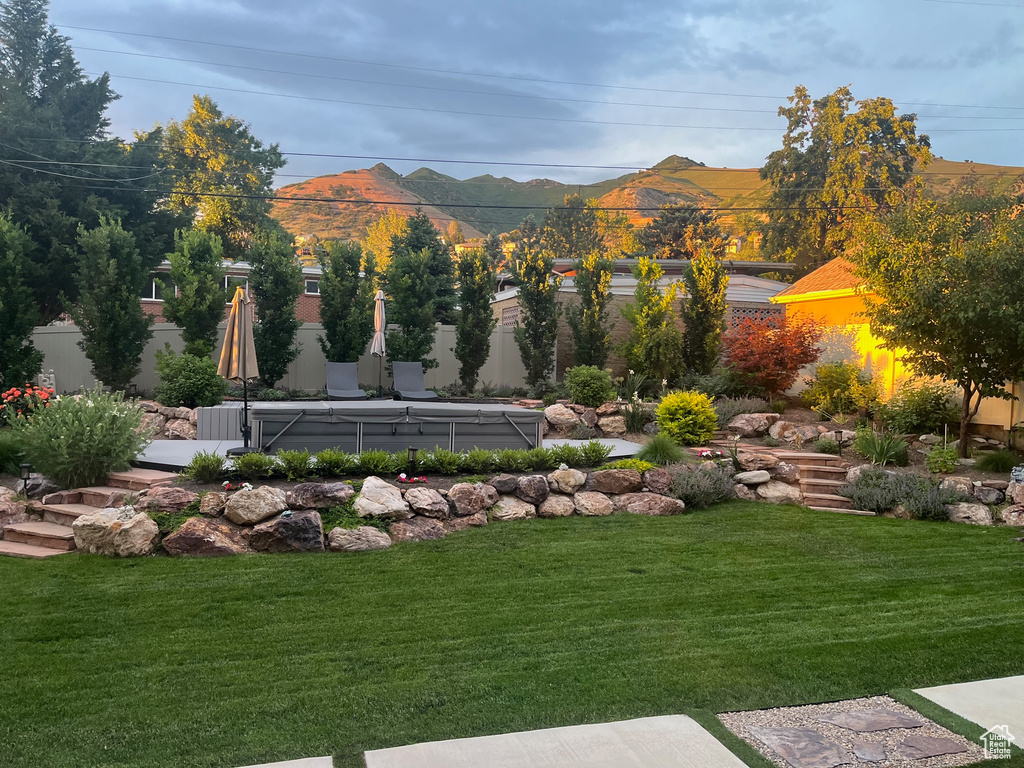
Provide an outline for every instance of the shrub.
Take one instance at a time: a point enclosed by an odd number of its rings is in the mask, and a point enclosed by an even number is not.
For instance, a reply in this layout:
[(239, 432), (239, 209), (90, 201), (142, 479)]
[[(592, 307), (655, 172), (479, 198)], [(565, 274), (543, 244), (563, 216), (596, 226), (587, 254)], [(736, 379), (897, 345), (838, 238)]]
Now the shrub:
[(763, 413), (770, 412), (770, 404), (765, 399), (748, 397), (736, 398), (723, 397), (715, 400), (713, 406), (718, 418), (718, 423), (723, 426), (729, 423), (735, 416), (748, 413)]
[(611, 451), (611, 447), (603, 444), (600, 441), (592, 440), (580, 447), (580, 463), (576, 466), (594, 467), (599, 465), (607, 459)]
[(464, 470), (476, 474), (485, 474), (491, 472), (495, 466), (495, 454), (493, 450), (478, 448), (473, 448), (462, 456), (462, 466)]
[(628, 399), (625, 405), (620, 408), (620, 412), (623, 416), (626, 424), (626, 431), (630, 433), (637, 433), (642, 432), (647, 423), (653, 420), (653, 408), (642, 402), (637, 393), (633, 393)]
[(274, 458), (262, 453), (254, 451), (234, 456), (232, 462), (232, 470), (238, 476), (250, 482), (255, 482), (262, 479), (271, 477), (278, 465)]
[(594, 408), (615, 397), (615, 392), (609, 372), (592, 365), (580, 365), (569, 369), (565, 372), (564, 383), (568, 390), (573, 402), (589, 407)]
[(29, 384), (19, 387), (12, 387), (0, 396), (0, 423), (11, 423), (19, 417), (29, 417), (35, 410), (44, 408), (54, 393), (53, 389), (41, 387), (35, 387)]
[(952, 386), (944, 383), (924, 382), (916, 385), (910, 382), (903, 382), (889, 401), (879, 406), (876, 413), (889, 430), (899, 434), (920, 433), (942, 433), (944, 426), (951, 423), (958, 424), (960, 416), (956, 401), (956, 393)]
[(564, 464), (570, 467), (576, 467), (583, 466), (583, 456), (580, 448), (572, 445), (563, 443), (552, 447), (548, 449), (553, 461), (559, 465)]
[(557, 403), (558, 397), (558, 393), (554, 391), (545, 392), (542, 397), (542, 402), (544, 407), (548, 407)]
[(955, 469), (957, 464), (958, 456), (957, 450), (951, 447), (943, 448), (939, 448), (935, 446), (925, 456), (925, 464), (929, 472), (951, 474)]
[(808, 388), (801, 395), (804, 402), (810, 407), (832, 415), (851, 412), (858, 407), (865, 407), (878, 400), (881, 388), (878, 382), (861, 370), (859, 366), (850, 362), (841, 361), (820, 364), (816, 367), (814, 377), (807, 380)]
[(983, 453), (976, 461), (975, 468), (981, 471), (1004, 474), (1008, 474), (1014, 467), (1021, 463), (1020, 456), (1011, 450), (1003, 449), (998, 451)]
[(191, 461), (182, 469), (182, 474), (193, 481), (206, 484), (218, 481), (224, 473), (225, 465), (225, 459), (219, 455), (211, 452), (201, 451), (194, 455)]
[(778, 447), (782, 445), (782, 441), (769, 435), (768, 435), (763, 438), (763, 442), (764, 446), (769, 447)]
[(670, 393), (663, 398), (657, 409), (657, 418), (660, 432), (667, 435), (680, 445), (702, 445), (713, 437), (717, 422), (717, 416), (707, 395), (691, 391), (678, 391)]
[(395, 454), (382, 450), (367, 450), (358, 455), (358, 468), (361, 472), (371, 475), (383, 475), (396, 474), (405, 470), (408, 457), (404, 454)]
[(183, 406), (189, 408), (213, 406), (222, 402), (227, 389), (227, 382), (217, 374), (217, 365), (210, 357), (200, 357), (189, 354), (175, 354), (167, 344), (164, 351), (158, 351), (156, 355), (156, 367), (161, 381), (155, 391), (155, 399), (163, 405), (169, 407), (178, 407)]
[(910, 462), (906, 443), (898, 436), (886, 433), (877, 433), (868, 429), (858, 430), (853, 445), (855, 451), (878, 466), (883, 466), (890, 464), (897, 466), (907, 466)]
[(839, 455), (841, 451), (840, 445), (834, 438), (828, 437), (821, 437), (815, 444), (815, 451), (818, 453), (834, 455)]
[(681, 464), (669, 466), (668, 470), (672, 477), (672, 481), (669, 494), (684, 502), (687, 508), (694, 509), (704, 508), (734, 497), (734, 483), (731, 470), (712, 462), (707, 462), (693, 467)]
[(779, 317), (744, 318), (732, 325), (723, 337), (725, 362), (744, 376), (753, 384), (763, 389), (772, 400), (794, 383), (801, 368), (816, 361), (822, 351), (817, 345), (822, 333), (822, 327), (811, 317), (783, 315)]
[(538, 447), (528, 451), (528, 460), (531, 464), (532, 470), (537, 471), (549, 470), (557, 468), (558, 464), (554, 459), (549, 449), (542, 447)]
[(594, 437), (596, 433), (593, 428), (582, 422), (577, 422), (571, 429), (567, 438), (574, 440), (589, 440)]
[(126, 401), (120, 392), (104, 393), (98, 385), (78, 396), (64, 396), (51, 400), (47, 408), (36, 411), (30, 419), (19, 420), (15, 425), (27, 459), (36, 469), (66, 488), (104, 484), (110, 472), (126, 469), (150, 442), (154, 430), (142, 426), (142, 411), (133, 400)]
[(24, 451), (21, 444), (20, 435), (12, 430), (0, 430), (0, 473), (18, 476), (20, 471), (19, 466), (24, 460)]
[(892, 474), (880, 469), (868, 469), (863, 471), (854, 483), (839, 488), (838, 493), (850, 499), (855, 508), (880, 514), (891, 511), (901, 504), (914, 519), (932, 520), (948, 520), (946, 505), (968, 500), (956, 490), (941, 488), (939, 484), (923, 477), (905, 474)]
[(374, 527), (385, 532), (389, 531), (390, 520), (375, 516), (360, 517), (355, 510), (353, 502), (349, 501), (344, 504), (320, 511), (323, 532), (327, 533), (334, 528), (354, 529), (363, 526)]
[(659, 466), (670, 464), (675, 464), (683, 462), (686, 452), (667, 435), (659, 434), (652, 437), (649, 442), (636, 452), (635, 457), (643, 462), (649, 462)]
[(189, 519), (200, 515), (200, 509), (201, 501), (198, 500), (191, 503), (179, 512), (162, 512), (150, 513), (150, 517), (156, 524), (161, 534), (165, 536), (176, 531)]
[[(261, 387), (256, 390), (254, 397), (251, 393), (250, 397), (260, 401), (285, 401), (290, 399), (289, 393), (273, 388)], [(239, 397), (243, 394), (239, 389), (238, 395)]]
[(280, 471), (289, 482), (301, 481), (311, 474), (313, 458), (307, 449), (302, 450), (281, 450), (277, 452), (276, 459)]
[(750, 382), (732, 368), (722, 367), (716, 369), (710, 374), (702, 374), (691, 372), (686, 373), (677, 380), (678, 387), (683, 390), (688, 390), (702, 392), (712, 398), (741, 398), (762, 395), (762, 390)]
[(463, 455), (438, 447), (432, 450), (418, 455), (419, 471), (443, 475), (455, 475), (461, 471), (463, 464)]
[(632, 469), (638, 472), (643, 473), (656, 468), (656, 464), (636, 458), (632, 458), (622, 459), (606, 463), (599, 468), (603, 470), (614, 469)]
[(315, 455), (313, 461), (313, 473), (321, 477), (338, 477), (349, 473), (358, 466), (358, 457), (337, 449), (325, 449)]
[(495, 452), (495, 464), (497, 469), (502, 472), (526, 472), (531, 470), (531, 462), (527, 452), (519, 449), (505, 449)]

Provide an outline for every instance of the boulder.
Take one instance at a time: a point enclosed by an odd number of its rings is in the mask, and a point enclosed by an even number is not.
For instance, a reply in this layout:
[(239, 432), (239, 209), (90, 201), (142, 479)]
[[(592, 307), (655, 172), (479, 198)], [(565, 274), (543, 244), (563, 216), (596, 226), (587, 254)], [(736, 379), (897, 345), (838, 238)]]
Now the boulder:
[(195, 440), (197, 435), (196, 425), (192, 424), (188, 419), (175, 419), (168, 420), (164, 428), (164, 431), (168, 438), (174, 440)]
[(613, 494), (619, 494), (639, 492), (643, 486), (643, 479), (638, 471), (630, 469), (611, 469), (609, 470), (601, 470), (593, 472), (590, 479), (594, 490), (602, 493)]
[(580, 419), (582, 423), (591, 428), (597, 426), (599, 418), (595, 410), (591, 408), (586, 408), (580, 415)]
[(31, 518), (27, 511), (28, 509), (25, 503), (8, 499), (0, 501), (0, 539), (3, 539), (3, 531), (6, 526), (22, 523), (29, 522)]
[(538, 475), (530, 475), (519, 478), (514, 495), (518, 498), (532, 505), (537, 505), (546, 499), (550, 492), (547, 480), (544, 476)]
[(588, 491), (582, 491), (575, 494), (573, 498), (573, 502), (576, 512), (583, 516), (604, 516), (611, 515), (613, 511), (613, 506), (611, 501), (608, 496), (603, 493)]
[(852, 467), (847, 471), (846, 478), (846, 483), (853, 484), (860, 477), (863, 472), (872, 468), (872, 465), (861, 465)]
[(62, 490), (57, 483), (42, 475), (37, 473), (31, 473), (25, 485), (25, 493), (31, 499), (41, 499), (42, 497)]
[(253, 527), (248, 542), (257, 551), (270, 553), (324, 551), (322, 523), (319, 513), (314, 510), (286, 511)]
[(182, 488), (167, 486), (159, 486), (149, 490), (147, 494), (140, 499), (135, 506), (138, 511), (150, 514), (159, 513), (179, 513), (201, 498), (198, 494)]
[(545, 518), (565, 517), (573, 515), (576, 509), (576, 506), (571, 496), (560, 494), (552, 494), (538, 506), (537, 513), (538, 517)]
[(582, 404), (570, 402), (566, 404), (566, 407), (573, 411), (576, 415), (582, 415), (589, 408)]
[(1010, 481), (1005, 491), (1006, 499), (1015, 505), (1024, 504), (1024, 483), (1014, 481)]
[(215, 517), (221, 515), (224, 511), (229, 497), (227, 493), (221, 492), (209, 492), (202, 497), (200, 504), (200, 514), (209, 517)]
[(770, 426), (768, 431), (770, 436), (777, 440), (781, 440), (785, 439), (784, 435), (795, 430), (796, 426), (794, 423), (780, 419)]
[(409, 506), (402, 497), (400, 490), (375, 476), (370, 476), (364, 480), (361, 492), (354, 502), (354, 508), (360, 517), (377, 516), (395, 520), (401, 520), (408, 519), (412, 514)]
[(77, 549), (83, 552), (110, 556), (127, 557), (148, 555), (152, 553), (159, 539), (159, 530), (157, 525), (147, 514), (138, 512), (131, 506), (111, 508), (80, 516), (72, 525)]
[(1003, 480), (982, 480), (982, 486), (1003, 491), (1004, 493), (1008, 490), (1009, 483)]
[(234, 493), (228, 500), (225, 507), (225, 516), (234, 523), (244, 525), (253, 525), (282, 512), (287, 509), (287, 494), (282, 490), (266, 486), (261, 486), (253, 490), (241, 490)]
[(626, 422), (624, 417), (620, 416), (606, 416), (598, 419), (597, 426), (605, 436), (615, 435), (624, 435), (626, 432)]
[(655, 468), (642, 473), (642, 480), (643, 484), (647, 491), (659, 494), (665, 494), (670, 489), (672, 482), (672, 477), (669, 472), (661, 468)]
[(380, 550), (389, 548), (392, 544), (392, 540), (388, 534), (376, 528), (369, 526), (360, 526), (355, 529), (348, 529), (337, 527), (331, 530), (327, 537), (330, 551), (335, 552), (356, 552)]
[(412, 487), (407, 490), (404, 495), (405, 500), (415, 514), (433, 518), (442, 519), (446, 518), (450, 515), (449, 502), (435, 490), (421, 487)]
[(794, 486), (775, 480), (771, 480), (768, 482), (757, 486), (757, 494), (760, 499), (770, 503), (786, 504), (788, 503), (799, 504), (802, 499), (802, 494), (798, 487)]
[[(499, 494), (510, 494), (514, 492), (519, 479), (515, 476), (502, 473), (490, 479), (489, 484)], [(451, 497), (451, 491), (448, 496)]]
[(769, 482), (773, 476), (766, 470), (756, 470), (752, 471), (740, 472), (734, 475), (734, 480), (737, 484), (752, 485), (758, 485)]
[(413, 517), (413, 518), (396, 522), (391, 525), (390, 530), (391, 537), (395, 543), (420, 541), (441, 539), (445, 537), (446, 531), (442, 523), (435, 519), (423, 517)]
[(162, 415), (169, 420), (173, 420), (177, 418), (176, 413), (176, 408), (169, 407), (165, 406), (159, 406), (156, 412)]
[(737, 498), (742, 500), (753, 501), (757, 501), (757, 493), (751, 488), (742, 484), (736, 484), (734, 487), (734, 492)]
[(780, 459), (772, 454), (749, 451), (740, 451), (737, 455), (738, 460), (741, 470), (746, 471), (769, 470), (776, 466), (780, 463)]
[(507, 521), (520, 520), (536, 517), (536, 507), (511, 495), (501, 495), (495, 505), (489, 509), (490, 519), (497, 521)]
[(195, 423), (192, 418), (193, 414), (193, 410), (183, 406), (181, 406), (175, 409), (175, 419), (190, 421), (191, 423)]
[[(0, 486), (0, 501), (6, 501), (13, 500), (17, 493), (14, 489), (9, 488), (5, 486)], [(59, 499), (52, 499), (48, 502), (44, 501), (44, 503), (61, 503), (63, 502)], [(58, 496), (62, 498), (63, 494), (59, 491), (54, 494), (49, 494), (50, 497)]]
[[(507, 475), (501, 475), (491, 480), (492, 484), (476, 483), (477, 484), (459, 483), (454, 485), (449, 489), (447, 499), (454, 507), (454, 511), (457, 516), (467, 516), (476, 514), (487, 509), (495, 504), (498, 499), (498, 491), (493, 483), (498, 480), (503, 487), (509, 487), (508, 494), (515, 490), (517, 483), (517, 478)], [(504, 478), (510, 478), (512, 482), (508, 483), (504, 482)]]
[(164, 429), (167, 422), (166, 417), (158, 413), (143, 413), (141, 419), (141, 427), (143, 430), (150, 429), (152, 435), (158, 434)]
[(645, 424), (642, 431), (646, 434), (653, 435), (658, 434), (659, 430), (659, 426), (656, 421), (652, 421)]
[(963, 476), (950, 476), (943, 479), (940, 483), (940, 488), (947, 490), (956, 491), (969, 498), (973, 496), (974, 488), (973, 482), (969, 477)]
[(987, 506), (983, 504), (965, 502), (945, 506), (951, 521), (965, 523), (980, 525), (993, 525), (993, 520), (991, 512)]
[(587, 478), (585, 473), (575, 469), (558, 469), (547, 476), (548, 483), (551, 491), (558, 493), (568, 494), (572, 494), (584, 486)]
[(924, 445), (935, 446), (943, 442), (943, 438), (937, 435), (929, 434), (923, 434), (917, 440)]
[(484, 526), (488, 524), (487, 513), (482, 511), (480, 512), (466, 516), (457, 516), (444, 521), (443, 524), (446, 532), (452, 532), (465, 530), (472, 527)]
[(771, 477), (781, 482), (792, 484), (798, 483), (800, 478), (800, 470), (797, 465), (783, 462), (781, 462), (769, 470)]
[(160, 405), (154, 401), (148, 400), (138, 400), (138, 406), (143, 412), (148, 414), (159, 413), (160, 409)]
[(544, 409), (545, 418), (557, 432), (568, 433), (576, 425), (581, 422), (578, 415), (572, 410), (564, 405), (556, 403)]
[(188, 419), (191, 424), (197, 425), (198, 417), (198, 408), (196, 409), (190, 409)]
[(162, 544), (164, 550), (171, 556), (225, 556), (252, 552), (244, 535), (248, 530), (236, 526), (224, 519), (211, 519), (207, 517), (194, 517), (188, 519), (178, 530), (164, 538)]
[(341, 482), (334, 482), (330, 483), (302, 483), (294, 487), (288, 495), (288, 506), (292, 509), (327, 509), (347, 503), (354, 494), (354, 490), (350, 484)]
[(681, 501), (670, 497), (648, 492), (628, 493), (612, 497), (613, 509), (616, 511), (648, 516), (666, 516), (680, 514), (685, 511), (685, 504)]
[(616, 402), (609, 401), (602, 404), (596, 410), (596, 414), (599, 418), (602, 417), (620, 415), (619, 406)]
[(767, 433), (771, 425), (779, 420), (779, 415), (774, 413), (747, 413), (738, 415), (731, 419), (726, 428), (730, 432), (745, 437), (760, 437)]
[(1005, 500), (1005, 496), (1004, 492), (998, 489), (987, 487), (982, 485), (973, 487), (974, 498), (981, 503), (989, 505), (1001, 504)]
[(1024, 505), (1014, 505), (1009, 507), (1004, 508), (1001, 513), (1001, 521), (1004, 525), (1024, 527)]

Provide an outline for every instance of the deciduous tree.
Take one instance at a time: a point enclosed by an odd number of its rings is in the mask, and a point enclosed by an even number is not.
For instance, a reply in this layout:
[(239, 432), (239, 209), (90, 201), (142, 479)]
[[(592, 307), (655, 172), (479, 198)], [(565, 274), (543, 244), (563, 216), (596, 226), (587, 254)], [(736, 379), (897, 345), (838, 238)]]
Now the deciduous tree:
[(542, 245), (540, 233), (530, 216), (521, 225), (512, 260), (512, 270), (518, 286), (518, 302), (520, 314), (514, 334), (526, 372), (527, 383), (532, 387), (541, 386), (550, 379), (555, 365), (554, 355), (560, 309), (556, 299), (562, 278), (552, 274), (554, 258)]
[(704, 250), (720, 257), (724, 255), (727, 238), (720, 225), (715, 213), (707, 209), (692, 205), (671, 205), (662, 207), (650, 224), (637, 233), (637, 239), (645, 254), (659, 259), (693, 259)]
[(816, 362), (822, 350), (817, 346), (823, 328), (812, 318), (800, 315), (788, 315), (744, 318), (731, 326), (723, 336), (724, 362), (742, 375), (753, 385), (763, 390), (773, 400), (795, 382), (801, 368)]
[[(457, 301), (454, 283), (454, 267), (450, 248), (441, 238), (440, 234), (423, 210), (417, 209), (416, 213), (406, 221), (406, 228), (403, 234), (393, 237), (391, 251), (393, 259), (401, 255), (417, 254), (425, 251), (427, 256), (425, 267), (431, 279), (433, 322), (451, 324), (455, 322), (455, 308)], [(389, 270), (384, 270), (385, 291), (390, 293)]]
[(295, 302), (303, 289), (302, 270), (291, 243), (276, 233), (259, 232), (254, 236), (247, 257), (251, 265), (249, 281), (255, 307), (254, 342), (262, 383), (267, 387), (273, 387), (286, 375), (288, 367), (300, 352), (300, 347), (294, 339), (301, 324), (295, 314)]
[(176, 289), (165, 293), (163, 311), (164, 317), (181, 328), (185, 353), (201, 357), (210, 356), (217, 344), (218, 324), (224, 319), (226, 295), (223, 285), (225, 271), (222, 265), (223, 253), (220, 237), (197, 229), (175, 233), (175, 251), (167, 255), (171, 265), (169, 277)]
[(550, 209), (546, 214), (542, 230), (543, 245), (553, 258), (560, 259), (578, 260), (595, 251), (601, 249), (602, 241), (596, 208), (596, 201), (583, 199), (579, 194), (565, 195), (563, 205)]
[(11, 221), (11, 216), (7, 214), (0, 217), (0, 391), (5, 391), (13, 386), (21, 386), (31, 381), (41, 370), (43, 356), (33, 345), (31, 339), (38, 315), (32, 293), (23, 278), (28, 264), (27, 253), (31, 250), (32, 244), (26, 232)]
[(459, 379), (469, 393), (476, 387), (479, 371), (486, 362), (490, 354), (490, 337), (498, 321), (490, 305), (497, 286), (496, 265), (501, 257), (500, 240), (493, 234), (487, 238), (483, 249), (473, 249), (463, 254), (457, 265), (457, 277), (459, 285), (459, 314), (456, 324), (455, 356), (460, 362)]
[(680, 372), (682, 340), (673, 308), (678, 294), (678, 284), (672, 283), (662, 288), (663, 269), (649, 257), (639, 257), (632, 271), (637, 282), (633, 301), (621, 309), (622, 313), (630, 329), (630, 334), (621, 347), (629, 369), (645, 379), (668, 382), (676, 378)]
[(574, 357), (576, 365), (586, 365), (603, 368), (607, 362), (610, 346), (610, 335), (608, 327), (608, 309), (613, 263), (599, 251), (593, 251), (574, 262), (575, 286), (578, 300), (567, 307), (566, 312), (567, 321), (574, 341)]
[(373, 332), (374, 294), (374, 274), (373, 255), (365, 254), (367, 270), (364, 278), (360, 274), (365, 255), (359, 244), (331, 240), (320, 249), (319, 260), (322, 270), (320, 282), (320, 305), (319, 314), (325, 332), (317, 337), (327, 360), (331, 362), (356, 362), (365, 351)]
[(428, 357), (434, 344), (438, 319), (438, 298), (442, 280), (432, 272), (433, 256), (429, 248), (414, 250), (404, 247), (395, 250), (392, 260), (385, 277), (390, 304), (387, 319), (390, 326), (394, 326), (387, 331), (386, 342), (389, 360), (410, 361), (421, 361), (425, 369), (437, 367), (438, 361), (434, 358)]
[(719, 358), (722, 334), (725, 328), (726, 302), (726, 290), (729, 279), (719, 257), (710, 251), (706, 250), (698, 254), (683, 272), (683, 281), (687, 295), (682, 300), (680, 316), (684, 325), (682, 341), (683, 365), (691, 372), (706, 375), (711, 374)]

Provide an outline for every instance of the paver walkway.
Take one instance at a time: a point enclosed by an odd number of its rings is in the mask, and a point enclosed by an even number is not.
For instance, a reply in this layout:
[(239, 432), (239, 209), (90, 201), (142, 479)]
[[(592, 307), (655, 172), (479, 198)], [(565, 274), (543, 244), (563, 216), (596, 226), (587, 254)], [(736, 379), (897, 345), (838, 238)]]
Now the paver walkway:
[(1004, 724), (1017, 739), (1017, 745), (1024, 743), (1024, 675), (919, 689), (915, 692), (956, 714), (987, 729)]
[(745, 768), (741, 761), (691, 718), (683, 715), (671, 715), (600, 724), (565, 727), (507, 734), (427, 743), (365, 752), (366, 768), (531, 768)]

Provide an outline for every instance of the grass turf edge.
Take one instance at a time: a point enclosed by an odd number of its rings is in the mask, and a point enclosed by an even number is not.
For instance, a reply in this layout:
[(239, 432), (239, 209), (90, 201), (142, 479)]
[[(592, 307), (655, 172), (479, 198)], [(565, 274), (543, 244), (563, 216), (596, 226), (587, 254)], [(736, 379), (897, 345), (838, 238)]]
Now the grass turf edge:
[(777, 768), (777, 766), (769, 760), (751, 745), (727, 728), (715, 712), (703, 709), (698, 709), (686, 712), (688, 715), (745, 764), (750, 768)]

